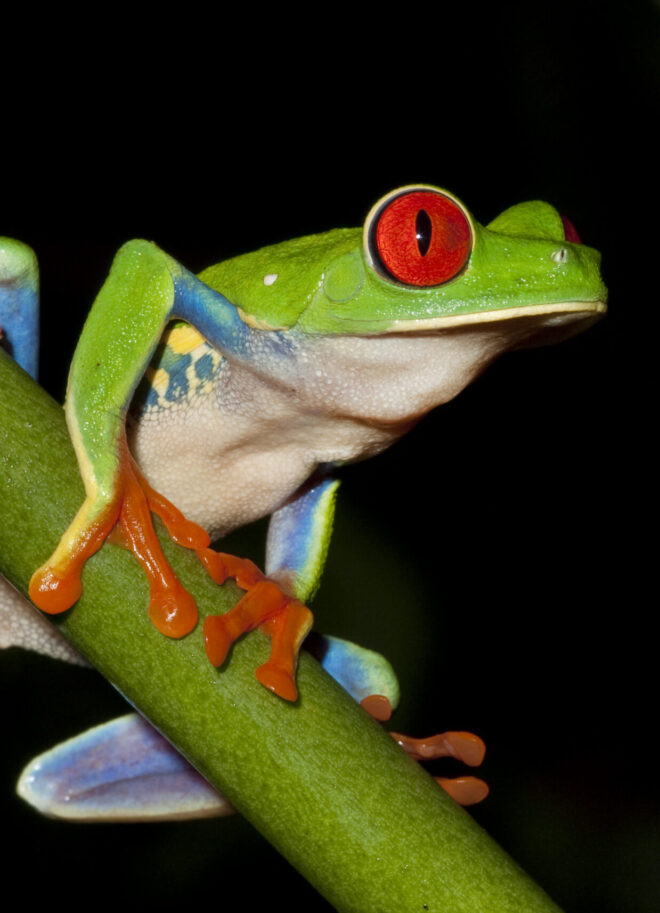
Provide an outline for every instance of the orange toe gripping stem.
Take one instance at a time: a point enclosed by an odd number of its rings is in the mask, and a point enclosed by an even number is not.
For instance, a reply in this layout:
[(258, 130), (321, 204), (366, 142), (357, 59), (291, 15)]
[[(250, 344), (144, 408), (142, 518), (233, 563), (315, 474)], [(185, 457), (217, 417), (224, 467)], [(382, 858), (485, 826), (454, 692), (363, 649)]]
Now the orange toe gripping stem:
[(179, 638), (193, 630), (197, 620), (197, 609), (193, 598), (180, 583), (165, 557), (153, 527), (151, 511), (160, 516), (173, 539), (180, 545), (196, 549), (208, 546), (209, 537), (205, 530), (188, 520), (168, 501), (152, 489), (144, 478), (124, 445), (121, 451), (117, 496), (85, 530), (73, 549), (54, 567), (45, 566), (34, 574), (30, 584), (30, 597), (45, 613), (56, 614), (70, 608), (82, 593), (80, 577), (84, 564), (102, 545), (109, 536), (132, 551), (142, 566), (148, 578), (150, 590), (149, 616), (156, 628), (169, 637)]
[(178, 509), (150, 486), (126, 449), (121, 470), (121, 483), (123, 497), (119, 520), (121, 531), (128, 545), (140, 563), (147, 577), (150, 589), (149, 616), (155, 627), (166, 636), (179, 639), (187, 634), (195, 627), (198, 617), (196, 604), (192, 596), (180, 583), (165, 556), (155, 532), (151, 518), (152, 512), (160, 517), (173, 541), (184, 547), (197, 550), (208, 547), (210, 540), (207, 532), (200, 526), (186, 519)]
[[(486, 747), (482, 739), (472, 733), (459, 731), (450, 731), (425, 738), (415, 738), (394, 732), (388, 733), (416, 761), (432, 760), (443, 757), (452, 757), (472, 767), (480, 766), (485, 756)], [(435, 777), (436, 782), (456, 801), (463, 806), (477, 804), (487, 797), (490, 789), (483, 780), (470, 776), (452, 778)], [(389, 701), (384, 695), (370, 695), (359, 702), (364, 710), (378, 722), (384, 722), (390, 719), (393, 710)]]
[(259, 625), (272, 639), (272, 649), (270, 659), (256, 670), (256, 677), (267, 688), (287, 700), (296, 700), (295, 672), (300, 645), (311, 627), (313, 618), (309, 609), (297, 600), (287, 596), (275, 582), (270, 580), (250, 561), (215, 552), (204, 529), (186, 518), (173, 504), (152, 488), (124, 446), (120, 461), (118, 496), (87, 531), (76, 551), (53, 568), (46, 567), (35, 573), (30, 585), (30, 597), (45, 612), (55, 614), (69, 609), (81, 594), (80, 575), (86, 560), (98, 550), (109, 535), (134, 553), (148, 578), (150, 590), (149, 617), (156, 628), (167, 637), (182, 638), (196, 626), (198, 613), (194, 599), (182, 585), (166, 559), (150, 519), (152, 512), (161, 518), (170, 536), (178, 545), (195, 550), (200, 560), (214, 581), (219, 584), (232, 577), (247, 594), (226, 615), (206, 617), (204, 632), (207, 656), (214, 665), (221, 666), (233, 641)]
[[(477, 736), (468, 732), (451, 731), (426, 738), (416, 739), (394, 732), (389, 733), (412, 758), (419, 761), (447, 757), (453, 757), (472, 767), (480, 766), (485, 755), (485, 743)], [(489, 792), (489, 788), (483, 780), (470, 776), (450, 779), (439, 777), (435, 778), (439, 785), (460, 804), (465, 806), (475, 804), (485, 799)]]
[(271, 638), (272, 646), (270, 659), (257, 669), (255, 674), (260, 683), (284, 699), (294, 701), (297, 697), (295, 674), (298, 652), (303, 641), (312, 626), (313, 616), (310, 610), (298, 600), (285, 594), (278, 584), (268, 578), (250, 561), (214, 551), (208, 548), (197, 552), (211, 577), (219, 584), (230, 578), (234, 578), (238, 586), (247, 591), (235, 606), (225, 614), (206, 617), (204, 624), (204, 634), (207, 657), (214, 666), (222, 665), (233, 642), (243, 634), (259, 626)]

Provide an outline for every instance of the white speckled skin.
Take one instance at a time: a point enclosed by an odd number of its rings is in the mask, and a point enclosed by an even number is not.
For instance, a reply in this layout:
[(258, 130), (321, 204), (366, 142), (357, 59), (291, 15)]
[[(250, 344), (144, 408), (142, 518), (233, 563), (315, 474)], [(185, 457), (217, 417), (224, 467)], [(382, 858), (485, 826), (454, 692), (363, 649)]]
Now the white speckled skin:
[(215, 537), (272, 512), (285, 502), (320, 464), (347, 462), (368, 457), (388, 447), (425, 413), (454, 397), (498, 355), (535, 335), (547, 319), (519, 317), (422, 334), (406, 333), (368, 337), (344, 336), (300, 337), (295, 356), (267, 365), (254, 358), (254, 368), (228, 362), (212, 388), (197, 396), (186, 408), (146, 412), (132, 429), (131, 449), (153, 485), (189, 517), (204, 526)]

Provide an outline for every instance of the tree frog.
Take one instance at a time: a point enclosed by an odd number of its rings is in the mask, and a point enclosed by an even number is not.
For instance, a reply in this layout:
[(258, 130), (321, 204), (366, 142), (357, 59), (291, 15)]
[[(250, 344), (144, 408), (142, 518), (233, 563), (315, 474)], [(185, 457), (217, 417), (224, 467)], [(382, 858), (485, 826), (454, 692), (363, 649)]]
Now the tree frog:
[[(540, 201), (514, 206), (483, 228), (457, 198), (441, 188), (417, 184), (393, 191), (374, 205), (362, 229), (341, 229), (277, 245), (215, 265), (196, 277), (150, 242), (132, 241), (121, 249), (87, 320), (72, 362), (65, 412), (86, 489), (86, 499), (51, 557), (33, 574), (30, 597), (44, 611), (55, 614), (71, 607), (81, 594), (80, 569), (117, 524), (150, 578), (150, 620), (166, 637), (184, 637), (197, 623), (197, 608), (168, 565), (153, 530), (150, 512), (158, 513), (177, 543), (194, 549), (219, 583), (231, 576), (248, 592), (231, 612), (206, 619), (204, 634), (209, 661), (220, 667), (234, 639), (261, 624), (272, 637), (272, 656), (255, 674), (263, 685), (287, 700), (296, 700), (295, 669), (297, 652), (313, 621), (306, 603), (318, 584), (329, 542), (337, 484), (332, 469), (343, 463), (371, 456), (389, 446), (426, 412), (452, 398), (499, 354), (548, 332), (573, 332), (603, 313), (605, 294), (595, 251), (579, 244), (556, 210)], [(220, 555), (209, 548), (210, 539), (264, 515), (271, 514), (265, 576), (248, 561)], [(144, 372), (151, 386), (139, 395), (139, 419), (126, 430), (126, 415)]]
[[(141, 562), (150, 583), (149, 618), (167, 637), (182, 638), (197, 625), (196, 605), (169, 566), (154, 531), (150, 514), (158, 514), (176, 543), (194, 550), (217, 583), (233, 577), (246, 594), (229, 613), (206, 618), (203, 637), (209, 662), (222, 666), (235, 639), (259, 625), (272, 639), (271, 657), (255, 673), (264, 686), (288, 702), (297, 698), (295, 669), (299, 650), (313, 623), (308, 604), (319, 582), (329, 544), (338, 482), (334, 470), (343, 464), (373, 456), (391, 445), (429, 411), (453, 398), (501, 353), (528, 344), (563, 339), (589, 326), (605, 312), (607, 293), (599, 272), (600, 253), (582, 244), (573, 226), (551, 205), (537, 200), (512, 206), (484, 227), (456, 196), (441, 187), (423, 184), (400, 187), (374, 203), (362, 228), (339, 229), (282, 243), (216, 264), (195, 276), (150, 241), (131, 241), (121, 248), (85, 324), (71, 367), (65, 411), (87, 496), (52, 555), (33, 574), (29, 596), (43, 612), (55, 614), (72, 608), (81, 593), (81, 568), (113, 531)], [(396, 694), (388, 664), (371, 652), (333, 638), (323, 664), (360, 700)], [(234, 528), (270, 514), (265, 572), (248, 560), (216, 552), (209, 543)]]

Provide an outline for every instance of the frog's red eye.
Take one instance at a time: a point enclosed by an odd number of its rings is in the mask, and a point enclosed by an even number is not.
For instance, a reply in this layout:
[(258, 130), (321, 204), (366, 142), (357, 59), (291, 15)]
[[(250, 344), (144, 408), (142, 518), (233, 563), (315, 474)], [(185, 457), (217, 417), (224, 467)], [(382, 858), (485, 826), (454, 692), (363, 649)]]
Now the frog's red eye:
[(469, 221), (464, 211), (454, 199), (438, 191), (427, 189), (403, 190), (400, 195), (386, 198), (383, 206), (375, 211), (368, 229), (368, 241), (372, 258), (386, 276), (408, 285), (426, 287), (441, 285), (456, 277), (466, 267), (472, 248), (472, 234)]

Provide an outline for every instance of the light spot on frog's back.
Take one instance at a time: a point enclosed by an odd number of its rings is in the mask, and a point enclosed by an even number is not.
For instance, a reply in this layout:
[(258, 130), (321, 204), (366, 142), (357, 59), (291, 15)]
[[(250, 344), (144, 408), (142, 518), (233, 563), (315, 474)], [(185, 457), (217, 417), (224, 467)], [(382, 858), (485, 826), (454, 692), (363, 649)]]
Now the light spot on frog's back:
[(174, 323), (166, 331), (136, 392), (131, 412), (146, 417), (155, 412), (187, 407), (195, 397), (206, 395), (212, 391), (214, 384), (224, 365), (224, 360), (221, 354), (215, 349), (190, 325), (182, 323)]

